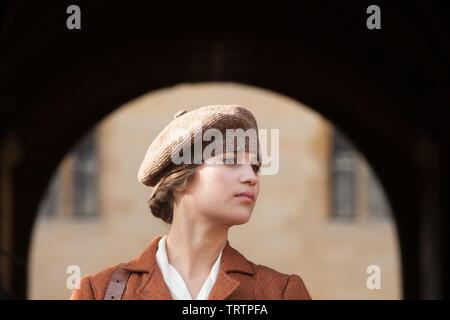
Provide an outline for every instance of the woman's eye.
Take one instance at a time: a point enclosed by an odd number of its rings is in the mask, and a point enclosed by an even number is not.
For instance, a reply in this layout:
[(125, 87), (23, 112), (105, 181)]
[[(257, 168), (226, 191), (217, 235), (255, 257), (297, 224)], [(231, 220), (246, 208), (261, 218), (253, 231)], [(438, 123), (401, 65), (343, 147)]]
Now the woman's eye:
[[(237, 164), (237, 162), (235, 158), (228, 158), (224, 160), (224, 164), (226, 165), (233, 166)], [(260, 172), (261, 164), (256, 164), (252, 165), (254, 172), (258, 174)]]

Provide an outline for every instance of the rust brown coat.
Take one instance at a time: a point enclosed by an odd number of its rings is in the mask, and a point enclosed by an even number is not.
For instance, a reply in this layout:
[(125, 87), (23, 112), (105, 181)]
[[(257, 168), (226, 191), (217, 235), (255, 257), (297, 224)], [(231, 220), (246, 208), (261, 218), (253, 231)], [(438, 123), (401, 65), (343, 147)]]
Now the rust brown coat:
[[(262, 265), (257, 265), (249, 261), (227, 242), (222, 254), (218, 275), (207, 300), (302, 300), (311, 298), (301, 278), (297, 275), (284, 274)], [(126, 264), (122, 264), (122, 268), (131, 271), (122, 299), (138, 300), (142, 299), (157, 300), (172, 300), (171, 294), (165, 283), (161, 272), (156, 261), (156, 252), (159, 240), (163, 236), (156, 236), (141, 254)], [(73, 291), (71, 299), (75, 300), (88, 299), (103, 299), (113, 272), (118, 268), (117, 264), (95, 274), (83, 276), (80, 283), (80, 288)]]

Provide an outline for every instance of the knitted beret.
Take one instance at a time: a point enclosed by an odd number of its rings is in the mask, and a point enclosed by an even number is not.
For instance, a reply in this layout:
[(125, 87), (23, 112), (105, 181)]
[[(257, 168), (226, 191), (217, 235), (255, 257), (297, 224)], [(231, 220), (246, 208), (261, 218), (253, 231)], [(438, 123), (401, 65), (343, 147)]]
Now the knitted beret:
[[(257, 123), (255, 118), (249, 110), (237, 105), (209, 105), (189, 111), (183, 109), (174, 114), (174, 118), (158, 135), (150, 145), (140, 166), (137, 177), (139, 182), (147, 186), (156, 186), (161, 179), (170, 173), (179, 169), (182, 165), (173, 163), (171, 155), (186, 146), (191, 146), (197, 137), (209, 129), (217, 129), (224, 133), (226, 129), (242, 129), (245, 131), (249, 129), (255, 129), (257, 132)], [(257, 147), (259, 158), (259, 141), (257, 137)]]

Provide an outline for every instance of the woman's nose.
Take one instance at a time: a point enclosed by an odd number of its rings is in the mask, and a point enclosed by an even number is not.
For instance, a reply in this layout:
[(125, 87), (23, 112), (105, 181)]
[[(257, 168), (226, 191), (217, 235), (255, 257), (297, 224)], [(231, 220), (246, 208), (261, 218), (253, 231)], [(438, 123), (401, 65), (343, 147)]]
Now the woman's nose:
[(253, 186), (254, 185), (258, 182), (258, 177), (254, 171), (252, 166), (250, 165), (245, 165), (246, 168), (243, 173), (241, 177), (241, 182), (246, 183), (248, 183)]

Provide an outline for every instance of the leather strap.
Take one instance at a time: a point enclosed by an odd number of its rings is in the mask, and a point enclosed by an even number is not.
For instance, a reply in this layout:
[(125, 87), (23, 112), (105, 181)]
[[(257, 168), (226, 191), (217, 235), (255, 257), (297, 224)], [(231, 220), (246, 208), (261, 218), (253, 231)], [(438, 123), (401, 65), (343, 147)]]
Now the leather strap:
[(120, 264), (114, 272), (113, 272), (112, 276), (105, 293), (104, 300), (121, 300), (126, 285), (131, 272), (131, 271), (123, 269)]

